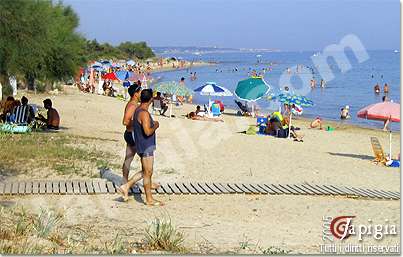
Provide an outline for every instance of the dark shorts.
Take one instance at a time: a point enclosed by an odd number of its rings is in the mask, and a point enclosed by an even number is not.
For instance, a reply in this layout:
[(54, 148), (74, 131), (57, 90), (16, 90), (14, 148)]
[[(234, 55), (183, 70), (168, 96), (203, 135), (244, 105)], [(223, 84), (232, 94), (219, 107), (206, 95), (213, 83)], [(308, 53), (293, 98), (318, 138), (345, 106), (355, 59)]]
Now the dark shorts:
[(150, 157), (153, 156), (154, 152), (155, 151), (148, 151), (150, 152), (138, 153), (138, 154), (140, 158), (146, 157)]
[(59, 127), (58, 127), (51, 125), (47, 125), (47, 129), (54, 130), (59, 130)]
[(124, 133), (124, 138), (127, 144), (128, 145), (132, 147), (135, 147), (135, 143), (134, 138), (132, 132), (126, 131)]

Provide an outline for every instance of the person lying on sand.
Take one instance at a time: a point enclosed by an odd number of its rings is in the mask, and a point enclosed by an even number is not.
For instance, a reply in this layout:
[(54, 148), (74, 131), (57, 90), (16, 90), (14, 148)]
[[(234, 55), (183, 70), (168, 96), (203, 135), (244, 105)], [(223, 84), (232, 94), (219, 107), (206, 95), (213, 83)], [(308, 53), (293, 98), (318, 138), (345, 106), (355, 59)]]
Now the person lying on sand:
[(318, 128), (318, 126), (321, 131), (322, 129), (322, 119), (320, 117), (316, 117), (310, 124), (310, 128)]
[(196, 108), (195, 114), (198, 116), (202, 116), (201, 117), (205, 116), (205, 111), (202, 111), (200, 106), (198, 105)]
[(202, 116), (204, 117), (196, 115), (196, 113), (195, 112), (191, 112), (185, 116), (188, 118), (194, 120), (209, 121), (220, 122), (224, 122), (224, 120), (222, 118), (218, 117), (210, 117)]

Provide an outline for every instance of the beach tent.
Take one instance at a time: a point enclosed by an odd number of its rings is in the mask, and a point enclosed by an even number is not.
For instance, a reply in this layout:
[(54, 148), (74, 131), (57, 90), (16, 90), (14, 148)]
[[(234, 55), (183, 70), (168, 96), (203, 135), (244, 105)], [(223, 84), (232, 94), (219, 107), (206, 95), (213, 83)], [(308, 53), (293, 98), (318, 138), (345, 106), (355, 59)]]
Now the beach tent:
[[(379, 102), (381, 103), (376, 103), (368, 106), (358, 111), (357, 116), (364, 119), (373, 120), (395, 122), (400, 122), (400, 104), (391, 102)], [(389, 158), (392, 159), (392, 132), (393, 131), (389, 130)]]
[(232, 96), (233, 94), (227, 89), (223, 87), (219, 86), (214, 82), (206, 82), (204, 85), (197, 88), (193, 91), (201, 94), (199, 95), (209, 96), (208, 109), (209, 113), (210, 112), (211, 100), (211, 96)]

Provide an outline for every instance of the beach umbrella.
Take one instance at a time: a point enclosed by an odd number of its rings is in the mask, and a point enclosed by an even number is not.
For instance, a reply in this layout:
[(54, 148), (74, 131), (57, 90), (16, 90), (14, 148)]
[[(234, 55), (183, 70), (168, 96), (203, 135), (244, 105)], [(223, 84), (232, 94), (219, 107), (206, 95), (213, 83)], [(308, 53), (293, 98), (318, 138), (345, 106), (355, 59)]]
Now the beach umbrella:
[[(270, 86), (264, 81), (262, 77), (252, 77), (247, 79), (239, 81), (235, 90), (235, 95), (240, 99), (249, 102), (258, 100), (268, 93), (270, 89)], [(252, 113), (254, 113), (254, 108), (252, 104)]]
[[(154, 87), (154, 91), (160, 92), (160, 93), (178, 96), (183, 96), (183, 97), (192, 95), (192, 91), (189, 89), (184, 85), (182, 85), (175, 81), (168, 81), (170, 82), (165, 82), (157, 83)], [(173, 104), (171, 100), (170, 113), (170, 118), (172, 115), (172, 110)]]
[(129, 71), (121, 70), (120, 71), (116, 71), (115, 74), (118, 79), (122, 81), (123, 81), (127, 80), (130, 76), (130, 72)]
[(110, 72), (112, 73), (107, 73), (102, 76), (103, 79), (106, 80), (104, 79), (114, 80), (118, 80), (118, 79), (115, 74), (116, 73)]
[(239, 81), (236, 88), (235, 93), (236, 96), (240, 99), (246, 101), (256, 101), (263, 97), (270, 90), (270, 86), (264, 81), (262, 77), (252, 77), (247, 79)]
[(131, 60), (129, 60), (125, 63), (128, 65), (133, 66), (136, 64), (135, 61)]
[[(277, 96), (278, 101), (284, 104), (292, 105), (293, 104), (303, 107), (310, 107), (314, 105), (313, 101), (309, 99), (304, 96), (291, 94), (289, 93), (282, 93)], [(288, 137), (290, 137), (290, 133), (292, 116), (292, 112), (290, 113), (289, 128), (289, 133)]]
[(211, 100), (211, 96), (232, 96), (233, 94), (227, 89), (223, 87), (219, 86), (214, 82), (206, 82), (204, 85), (195, 89), (194, 92), (197, 92), (201, 94), (199, 95), (209, 96), (209, 108), (210, 106)]
[(192, 95), (192, 91), (183, 85), (180, 85), (178, 82), (174, 81), (171, 81), (167, 82), (162, 82), (155, 85), (154, 86), (154, 90), (158, 92), (160, 92), (166, 94), (181, 96), (188, 96)]
[[(391, 102), (379, 102), (381, 103), (376, 103), (363, 108), (363, 109), (359, 110), (357, 114), (358, 117), (370, 120), (386, 121), (393, 122), (400, 122), (400, 104)], [(389, 158), (392, 159), (392, 134), (390, 129), (389, 134)]]

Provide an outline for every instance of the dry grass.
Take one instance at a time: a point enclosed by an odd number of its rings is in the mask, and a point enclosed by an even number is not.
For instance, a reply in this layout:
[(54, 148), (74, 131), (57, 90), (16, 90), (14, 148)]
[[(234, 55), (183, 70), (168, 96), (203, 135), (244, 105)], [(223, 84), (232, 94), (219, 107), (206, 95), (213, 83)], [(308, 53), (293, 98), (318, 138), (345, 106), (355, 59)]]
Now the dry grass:
[[(3, 175), (8, 176), (14, 176), (23, 173), (31, 173), (35, 170), (47, 170), (50, 175), (65, 176), (70, 177), (74, 176), (87, 177), (93, 177), (98, 175), (97, 168), (109, 166), (110, 168), (114, 156), (98, 150), (89, 148), (87, 144), (89, 140), (99, 140), (66, 135), (57, 133), (32, 133), (30, 134), (2, 134), (0, 141), (0, 149), (7, 149), (7, 151), (0, 151), (0, 170)], [(78, 146), (86, 144), (87, 148)], [(30, 178), (36, 174), (30, 174)], [(41, 177), (45, 176), (42, 171)]]
[(185, 249), (182, 244), (184, 240), (183, 234), (177, 231), (170, 221), (163, 219), (153, 220), (148, 228), (148, 232), (144, 234), (145, 238), (134, 240), (131, 236), (116, 234), (107, 235), (101, 232), (93, 225), (69, 225), (65, 223), (64, 217), (63, 213), (53, 210), (42, 209), (36, 214), (28, 212), (20, 207), (0, 207), (0, 214), (1, 225), (0, 230), (0, 254), (105, 254), (109, 255), (116, 254), (153, 253), (157, 252), (172, 253), (183, 253)]
[(184, 240), (184, 235), (179, 231), (176, 228), (172, 223), (170, 218), (162, 217), (164, 218), (156, 218), (149, 223), (145, 231), (145, 243), (146, 247), (152, 250), (156, 250), (172, 252), (185, 252), (185, 247), (183, 246)]

